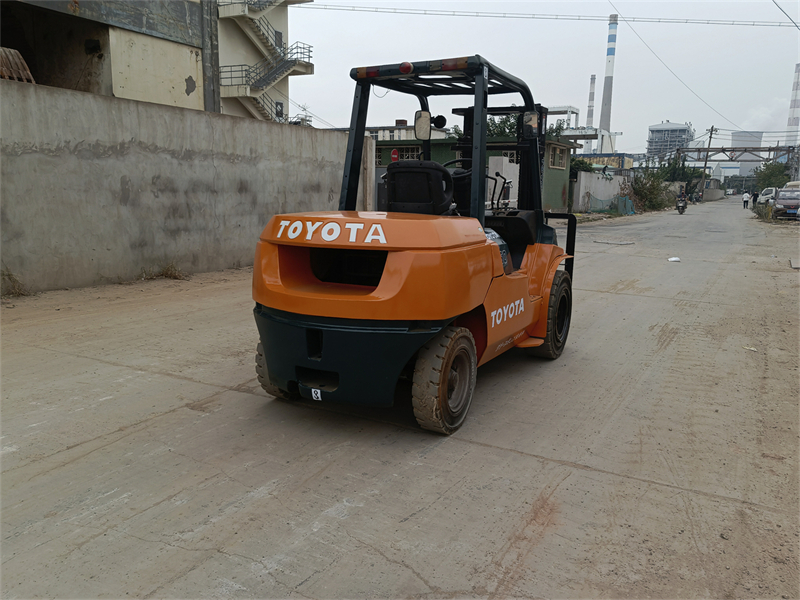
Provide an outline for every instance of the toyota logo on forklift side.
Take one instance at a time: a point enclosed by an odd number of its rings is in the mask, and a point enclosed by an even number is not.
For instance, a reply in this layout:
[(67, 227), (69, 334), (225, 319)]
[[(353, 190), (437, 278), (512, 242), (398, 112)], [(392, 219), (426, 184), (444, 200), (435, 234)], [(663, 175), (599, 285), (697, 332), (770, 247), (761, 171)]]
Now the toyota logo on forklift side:
[[(279, 232), (276, 237), (281, 238), (285, 231), (287, 237), (293, 240), (299, 238), (305, 228), (306, 234), (304, 240), (310, 241), (315, 232), (322, 226), (320, 233), (323, 240), (327, 242), (336, 241), (342, 233), (342, 227), (336, 222), (328, 222), (323, 226), (323, 221), (297, 221), (281, 220)], [(366, 243), (378, 242), (382, 244), (387, 244), (384, 232), (380, 224), (373, 224), (361, 242)], [(364, 230), (365, 224), (350, 222), (344, 224), (344, 228), (348, 230), (348, 242), (355, 243), (359, 241), (357, 237), (360, 231)]]
[(524, 302), (522, 298), (497, 310), (491, 312), (492, 322), (492, 328), (508, 319), (518, 315), (524, 312)]

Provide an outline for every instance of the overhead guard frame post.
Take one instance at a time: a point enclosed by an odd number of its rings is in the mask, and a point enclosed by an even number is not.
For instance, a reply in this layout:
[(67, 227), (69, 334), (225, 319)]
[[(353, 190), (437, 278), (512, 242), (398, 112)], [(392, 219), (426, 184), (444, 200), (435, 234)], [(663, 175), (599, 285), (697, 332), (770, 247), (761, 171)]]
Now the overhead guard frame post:
[(485, 219), (486, 185), (486, 146), (487, 124), (488, 86), (488, 75), (489, 67), (484, 65), (475, 77), (474, 109), (472, 117), (473, 121), (472, 142), (472, 176), (470, 206), (470, 215), (479, 220), (480, 224), (484, 227)]
[(363, 152), (364, 140), (366, 129), (366, 118), (371, 88), (371, 84), (364, 82), (357, 82), (353, 107), (351, 118), (350, 133), (348, 138), (343, 180), (340, 195), (339, 210), (347, 210), (352, 211), (356, 210), (357, 199)]

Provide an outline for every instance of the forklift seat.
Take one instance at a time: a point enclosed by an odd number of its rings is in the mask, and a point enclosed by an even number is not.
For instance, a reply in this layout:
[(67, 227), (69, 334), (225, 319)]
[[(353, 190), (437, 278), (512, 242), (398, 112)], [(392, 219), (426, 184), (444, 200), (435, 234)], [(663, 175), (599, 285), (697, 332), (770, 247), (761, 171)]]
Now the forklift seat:
[(399, 161), (388, 164), (386, 178), (388, 205), (388, 211), (409, 213), (441, 215), (449, 211), (453, 198), (453, 180), (449, 171), (438, 163), (430, 161)]

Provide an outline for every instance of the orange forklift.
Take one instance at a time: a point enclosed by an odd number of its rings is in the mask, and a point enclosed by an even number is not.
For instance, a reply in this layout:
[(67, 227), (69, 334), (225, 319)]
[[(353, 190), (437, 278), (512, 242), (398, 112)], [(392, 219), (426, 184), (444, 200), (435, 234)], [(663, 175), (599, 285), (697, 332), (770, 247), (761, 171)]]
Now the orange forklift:
[[(477, 368), (513, 347), (525, 348), (532, 355), (554, 360), (563, 353), (571, 320), (573, 259), (576, 222), (574, 215), (542, 211), (542, 177), (547, 109), (535, 103), (527, 84), (477, 56), (351, 69), (356, 88), (338, 211), (278, 214), (268, 222), (257, 245), (253, 277), (254, 314), (260, 337), (256, 357), (257, 376), (266, 393), (280, 398), (338, 402), (391, 407), (399, 378), (405, 376), (413, 380), (412, 401), (415, 417), (422, 428), (450, 435), (462, 425), (474, 396)], [(373, 86), (416, 97), (421, 109), (415, 113), (414, 129), (423, 149), (418, 160), (395, 161), (386, 168), (387, 212), (356, 211), (368, 104)], [(451, 146), (461, 157), (441, 165), (431, 160), (431, 127), (445, 127), (445, 116), (432, 118), (428, 99), (437, 96), (468, 96), (472, 106), (452, 110), (463, 119), (463, 135)], [(487, 150), (514, 151), (519, 158), (518, 208), (495, 208), (495, 198), (487, 195)], [(514, 143), (487, 144), (487, 116), (516, 115), (518, 137)], [(566, 251), (559, 246), (551, 220), (567, 220)], [(517, 103), (489, 108), (489, 96), (513, 94)]]

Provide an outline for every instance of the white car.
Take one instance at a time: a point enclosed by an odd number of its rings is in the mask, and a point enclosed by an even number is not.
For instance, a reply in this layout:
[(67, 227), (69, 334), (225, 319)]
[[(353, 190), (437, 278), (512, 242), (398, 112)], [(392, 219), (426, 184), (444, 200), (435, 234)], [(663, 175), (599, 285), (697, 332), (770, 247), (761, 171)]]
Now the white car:
[(774, 198), (776, 193), (779, 188), (772, 187), (768, 187), (763, 189), (758, 198), (758, 204), (767, 204), (772, 205), (774, 202)]

